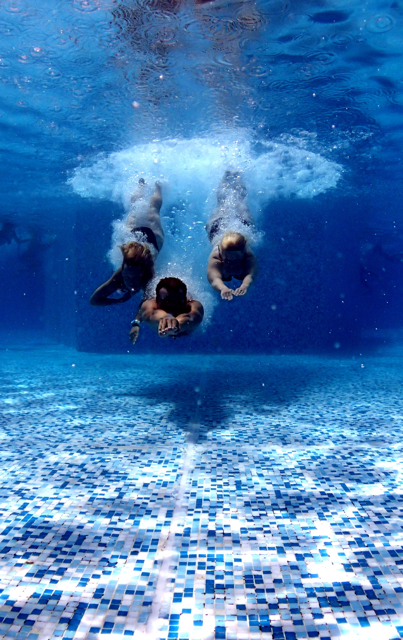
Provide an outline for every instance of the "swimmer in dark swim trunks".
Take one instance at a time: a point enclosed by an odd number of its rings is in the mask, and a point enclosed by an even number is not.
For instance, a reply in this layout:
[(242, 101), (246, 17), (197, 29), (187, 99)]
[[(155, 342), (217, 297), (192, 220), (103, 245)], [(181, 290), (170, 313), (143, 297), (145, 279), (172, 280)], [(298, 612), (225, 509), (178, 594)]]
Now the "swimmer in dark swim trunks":
[(154, 193), (150, 199), (148, 207), (137, 206), (142, 198), (145, 185), (144, 179), (140, 179), (138, 192), (131, 197), (131, 208), (125, 224), (133, 239), (120, 246), (123, 257), (122, 266), (112, 275), (110, 279), (99, 287), (91, 296), (90, 304), (96, 306), (104, 306), (124, 303), (139, 291), (144, 290), (148, 283), (154, 277), (154, 261), (163, 245), (164, 239), (164, 233), (161, 225), (160, 214), (162, 203), (161, 186), (156, 182)]
[[(239, 174), (226, 171), (217, 193), (218, 206), (211, 216), (206, 228), (210, 242), (215, 246), (209, 257), (207, 271), (207, 277), (212, 287), (221, 294), (222, 299), (232, 300), (234, 296), (240, 296), (245, 295), (256, 276), (257, 268), (255, 255), (249, 247), (247, 239), (243, 233), (229, 230), (231, 226), (231, 220), (241, 231), (245, 229), (245, 233), (255, 225), (246, 203), (246, 189)], [(233, 278), (241, 281), (240, 286), (234, 290), (226, 286), (225, 282), (229, 282)]]
[(213, 212), (206, 226), (207, 234), (210, 242), (214, 244), (217, 240), (216, 236), (222, 236), (228, 230), (230, 223), (235, 221), (240, 230), (245, 229), (245, 231), (254, 227), (254, 222), (250, 212), (246, 203), (246, 188), (239, 172), (226, 171), (217, 190), (217, 207)]
[(187, 288), (184, 282), (175, 277), (166, 277), (159, 281), (156, 287), (156, 295), (154, 299), (145, 300), (140, 306), (130, 332), (130, 339), (134, 345), (138, 337), (140, 324), (144, 322), (157, 332), (160, 338), (176, 338), (189, 335), (194, 332), (202, 321), (204, 313), (203, 305), (199, 301), (187, 298)]

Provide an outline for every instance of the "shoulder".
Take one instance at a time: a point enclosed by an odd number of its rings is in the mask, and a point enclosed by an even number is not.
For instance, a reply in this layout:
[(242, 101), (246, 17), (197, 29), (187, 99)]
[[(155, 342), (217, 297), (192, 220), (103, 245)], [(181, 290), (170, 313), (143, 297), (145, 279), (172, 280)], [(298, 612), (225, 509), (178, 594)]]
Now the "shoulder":
[(192, 312), (203, 315), (204, 313), (204, 309), (202, 303), (196, 300), (189, 300), (188, 303), (191, 312)]
[(141, 306), (141, 310), (144, 311), (152, 311), (156, 309), (157, 307), (157, 301), (154, 297), (154, 299), (149, 299), (142, 302)]
[(145, 300), (141, 305), (139, 309), (139, 312), (141, 319), (147, 322), (150, 321), (150, 320), (157, 309), (157, 304), (156, 299), (148, 299), (150, 300)]
[(222, 262), (222, 261), (218, 247), (218, 246), (214, 248), (210, 254), (208, 261), (210, 266), (221, 266)]

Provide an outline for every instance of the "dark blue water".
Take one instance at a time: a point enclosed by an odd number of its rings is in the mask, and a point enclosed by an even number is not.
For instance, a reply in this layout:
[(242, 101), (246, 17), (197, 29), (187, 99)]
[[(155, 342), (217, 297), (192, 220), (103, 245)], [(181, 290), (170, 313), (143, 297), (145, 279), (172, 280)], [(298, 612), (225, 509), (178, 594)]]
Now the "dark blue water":
[[(2, 149), (2, 220), (14, 223), (21, 238), (34, 238), (28, 257), (14, 242), (0, 246), (2, 325), (5, 330), (37, 330), (85, 350), (126, 351), (127, 326), (136, 304), (105, 310), (88, 308), (88, 296), (112, 272), (106, 256), (111, 244), (112, 221), (124, 216), (127, 199), (140, 174), (151, 184), (157, 178), (163, 181), (163, 220), (168, 239), (159, 272), (165, 276), (173, 262), (188, 265), (190, 285), (209, 308), (204, 333), (175, 348), (182, 350), (309, 350), (356, 344), (370, 336), (395, 336), (400, 330), (402, 257), (401, 185), (399, 172), (402, 107), (400, 72), (402, 9), (397, 2), (296, 3), (283, 0), (253, 3), (134, 2), (80, 1), (63, 6), (39, 1), (34, 7), (16, 0), (1, 7)], [(243, 169), (249, 205), (264, 236), (256, 248), (260, 267), (259, 278), (250, 296), (229, 306), (211, 298), (203, 269), (209, 250), (203, 227), (214, 206), (215, 192), (226, 166)], [(147, 332), (136, 348), (143, 350), (161, 348), (159, 341)]]

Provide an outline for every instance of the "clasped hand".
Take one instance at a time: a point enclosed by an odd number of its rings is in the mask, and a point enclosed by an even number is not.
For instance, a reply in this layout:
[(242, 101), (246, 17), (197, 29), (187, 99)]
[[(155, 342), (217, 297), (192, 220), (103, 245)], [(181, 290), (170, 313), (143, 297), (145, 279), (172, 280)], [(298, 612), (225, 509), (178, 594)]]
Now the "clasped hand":
[(247, 293), (248, 287), (247, 285), (242, 284), (241, 286), (234, 290), (227, 288), (221, 291), (221, 298), (225, 300), (232, 300), (234, 296), (236, 297), (244, 295)]
[(158, 333), (160, 337), (164, 337), (173, 336), (177, 335), (179, 333), (180, 327), (179, 323), (177, 319), (173, 317), (165, 317), (160, 320), (158, 328)]
[(241, 296), (246, 294), (248, 290), (248, 286), (246, 284), (242, 284), (241, 286), (236, 289), (235, 288), (234, 295), (237, 296)]
[(129, 335), (129, 338), (133, 345), (135, 344), (138, 338), (140, 330), (139, 326), (135, 325), (131, 328)]

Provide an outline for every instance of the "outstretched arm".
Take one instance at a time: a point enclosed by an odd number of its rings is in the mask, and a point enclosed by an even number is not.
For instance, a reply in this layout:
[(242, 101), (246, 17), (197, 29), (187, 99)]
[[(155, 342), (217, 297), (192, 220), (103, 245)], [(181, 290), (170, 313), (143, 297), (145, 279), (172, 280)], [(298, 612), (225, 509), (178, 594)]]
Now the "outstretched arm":
[(139, 336), (140, 329), (140, 325), (143, 319), (142, 308), (144, 301), (144, 297), (143, 300), (140, 304), (137, 311), (136, 315), (134, 319), (131, 323), (131, 328), (129, 334), (129, 338), (133, 345), (135, 344)]
[(119, 268), (111, 277), (108, 281), (101, 285), (92, 295), (90, 299), (90, 304), (94, 306), (106, 306), (120, 304), (129, 300), (131, 296), (131, 292), (126, 292), (121, 298), (117, 299), (109, 298), (109, 296), (116, 292), (119, 289), (124, 287), (124, 284), (121, 272), (121, 268)]
[(177, 335), (184, 334), (189, 334), (194, 332), (202, 321), (204, 314), (204, 309), (202, 305), (199, 301), (193, 300), (188, 303), (190, 307), (189, 311), (187, 313), (181, 314), (175, 319), (178, 321), (179, 326), (179, 330)]
[(213, 289), (221, 294), (222, 299), (232, 300), (233, 296), (233, 290), (227, 287), (223, 281), (220, 263), (215, 256), (213, 251), (210, 255), (208, 262), (207, 271), (207, 278)]
[(234, 296), (241, 296), (246, 294), (249, 287), (256, 277), (257, 271), (257, 264), (255, 256), (253, 252), (249, 249), (246, 255), (246, 274), (243, 279), (242, 283), (234, 292)]
[(147, 300), (142, 303), (137, 313), (136, 318), (139, 322), (144, 322), (148, 324), (153, 330), (159, 333), (160, 322), (164, 320), (173, 319), (176, 323), (176, 318), (172, 315), (163, 310), (158, 308), (157, 304), (156, 299), (150, 299), (152, 300)]
[(188, 303), (189, 307), (189, 311), (176, 317), (157, 307), (156, 299), (145, 301), (141, 306), (136, 317), (140, 322), (144, 321), (155, 331), (162, 337), (176, 336), (188, 334), (192, 333), (202, 321), (204, 313), (201, 303), (197, 301), (192, 301)]

